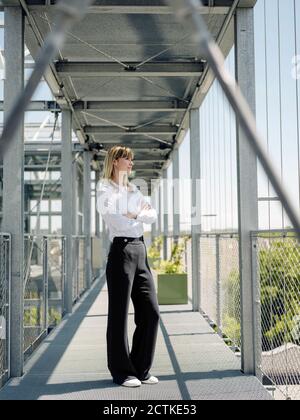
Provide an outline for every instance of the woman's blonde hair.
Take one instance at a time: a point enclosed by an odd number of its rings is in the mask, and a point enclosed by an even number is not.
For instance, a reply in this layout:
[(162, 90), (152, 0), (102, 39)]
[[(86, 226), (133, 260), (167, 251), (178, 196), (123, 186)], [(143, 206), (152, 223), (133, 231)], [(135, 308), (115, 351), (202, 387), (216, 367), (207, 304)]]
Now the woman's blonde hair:
[(119, 145), (120, 146), (115, 146), (110, 149), (105, 157), (104, 166), (102, 177), (103, 179), (110, 180), (113, 178), (114, 168), (113, 161), (122, 158), (128, 158), (132, 160), (134, 159), (134, 152), (129, 148), (125, 146)]

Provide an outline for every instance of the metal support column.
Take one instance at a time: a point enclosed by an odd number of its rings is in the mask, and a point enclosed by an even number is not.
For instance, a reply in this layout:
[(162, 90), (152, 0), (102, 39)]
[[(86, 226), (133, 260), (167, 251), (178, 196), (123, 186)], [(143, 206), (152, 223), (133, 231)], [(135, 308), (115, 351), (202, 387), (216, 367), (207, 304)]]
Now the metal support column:
[(84, 162), (83, 199), (84, 230), (85, 242), (85, 271), (86, 285), (87, 289), (90, 289), (92, 282), (92, 263), (91, 240), (91, 164), (92, 156), (91, 152), (84, 152)]
[(158, 187), (158, 235), (161, 236), (162, 234), (162, 217), (161, 219), (162, 213), (162, 193), (161, 180)]
[(83, 193), (83, 174), (81, 166), (80, 167), (77, 163), (78, 183), (78, 229), (79, 229), (78, 233), (79, 235), (83, 235), (84, 233), (83, 220), (83, 198), (84, 200)]
[[(157, 201), (158, 203), (157, 196), (157, 184), (155, 183), (151, 183), (151, 203), (153, 207), (157, 210)], [(156, 222), (151, 225), (151, 243), (153, 243), (157, 235), (157, 224)]]
[(177, 243), (180, 235), (180, 194), (179, 181), (180, 177), (179, 168), (179, 150), (177, 147), (173, 152), (173, 233), (175, 241)]
[(163, 187), (163, 204), (164, 216), (163, 214), (164, 219), (164, 223), (163, 242), (163, 256), (164, 260), (168, 260), (168, 236), (169, 232), (168, 219), (168, 174), (167, 170), (163, 170), (163, 182), (164, 180)]
[(200, 311), (201, 307), (201, 290), (200, 267), (200, 245), (201, 223), (201, 192), (200, 187), (201, 181), (200, 158), (200, 124), (199, 109), (192, 109), (190, 113), (190, 149), (191, 171), (191, 204), (192, 208), (191, 221), (192, 247), (192, 274), (193, 306), (193, 310), (196, 312)]
[(98, 211), (97, 210), (97, 185), (101, 178), (101, 174), (100, 171), (96, 171), (95, 174), (95, 233), (96, 237), (100, 238), (101, 237), (100, 230), (100, 215)]
[(61, 161), (62, 183), (62, 233), (66, 238), (65, 248), (66, 256), (66, 262), (65, 267), (66, 271), (65, 275), (64, 296), (64, 313), (68, 314), (72, 313), (73, 299), (73, 238), (72, 238), (74, 231), (74, 218), (69, 216), (75, 211), (73, 207), (74, 201), (73, 177), (72, 164), (73, 157), (72, 152), (72, 113), (68, 110), (62, 110), (62, 144)]
[[(251, 243), (250, 232), (258, 229), (258, 197), (257, 174), (257, 159), (255, 154), (246, 139), (243, 130), (238, 125), (237, 130), (237, 156), (238, 178), (238, 201), (239, 223), (240, 247), (240, 268), (241, 290), (241, 305), (242, 311), (241, 315), (242, 331), (242, 369), (245, 374), (255, 374), (255, 331), (253, 301), (253, 284), (255, 284), (252, 276), (256, 275), (256, 269), (252, 274), (251, 251)], [(235, 21), (236, 63), (236, 75), (239, 85), (253, 112), (255, 113), (255, 65), (254, 42), (254, 10), (251, 8), (237, 9)]]
[(72, 167), (73, 188), (73, 210), (72, 214), (74, 218), (73, 221), (73, 235), (78, 235), (78, 179), (77, 168), (77, 164), (74, 160)]
[[(3, 219), (2, 230), (11, 234), (12, 245), (11, 276), (11, 288), (10, 357), (10, 373), (12, 377), (21, 377), (23, 373), (23, 365), (24, 361), (23, 352), (23, 339), (24, 283), (24, 162), (24, 119), (12, 139), (6, 139), (8, 143), (3, 159)], [(4, 120), (5, 122), (15, 101), (24, 88), (24, 15), (21, 7), (5, 7), (5, 21), (4, 42), (6, 66), (6, 77), (4, 85)]]

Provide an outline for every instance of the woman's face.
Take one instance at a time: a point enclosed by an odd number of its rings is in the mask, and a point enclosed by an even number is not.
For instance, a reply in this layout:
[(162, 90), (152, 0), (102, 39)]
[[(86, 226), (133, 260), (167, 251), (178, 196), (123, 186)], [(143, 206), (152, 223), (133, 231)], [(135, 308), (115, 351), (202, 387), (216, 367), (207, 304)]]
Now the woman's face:
[(117, 172), (127, 172), (128, 175), (130, 175), (132, 171), (133, 166), (133, 162), (131, 159), (127, 158), (120, 158), (114, 161), (115, 168), (119, 171)]

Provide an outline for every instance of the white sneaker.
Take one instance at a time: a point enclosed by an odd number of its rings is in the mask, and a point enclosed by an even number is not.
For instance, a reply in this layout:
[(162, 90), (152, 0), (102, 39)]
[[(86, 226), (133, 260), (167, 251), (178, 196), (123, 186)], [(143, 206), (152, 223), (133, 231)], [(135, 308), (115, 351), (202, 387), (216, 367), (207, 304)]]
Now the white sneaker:
[(122, 383), (122, 386), (129, 387), (137, 387), (141, 386), (141, 381), (136, 378), (136, 379), (127, 380)]
[(144, 384), (148, 384), (153, 385), (158, 383), (159, 382), (158, 378), (154, 376), (149, 376), (151, 377), (146, 380), (142, 380), (143, 385)]

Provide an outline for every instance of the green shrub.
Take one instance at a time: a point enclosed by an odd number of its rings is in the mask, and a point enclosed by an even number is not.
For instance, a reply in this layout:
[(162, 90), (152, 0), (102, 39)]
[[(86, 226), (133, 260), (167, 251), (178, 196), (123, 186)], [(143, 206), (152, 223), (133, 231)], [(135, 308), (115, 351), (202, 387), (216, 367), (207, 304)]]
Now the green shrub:
[(49, 326), (56, 326), (61, 322), (62, 318), (61, 313), (54, 308), (49, 308)]
[(30, 307), (29, 309), (25, 309), (24, 312), (24, 325), (27, 326), (39, 326), (41, 321), (40, 316), (39, 309), (36, 307)]
[(148, 257), (152, 259), (160, 259), (161, 252), (163, 241), (163, 240), (162, 236), (160, 236), (156, 238), (155, 239), (150, 247), (149, 246), (148, 253)]
[(185, 254), (186, 244), (189, 239), (190, 238), (186, 237), (174, 244), (172, 248), (170, 260), (163, 260), (156, 263), (154, 267), (159, 273), (164, 274), (185, 274), (184, 264), (183, 263), (183, 259)]
[(293, 332), (298, 325), (295, 325), (297, 321), (296, 317), (300, 312), (299, 294), (300, 282), (300, 248), (294, 239), (285, 239), (284, 241), (280, 240), (273, 240), (270, 244), (269, 248), (261, 250), (259, 255), (261, 291), (261, 309), (264, 322), (262, 323), (263, 349), (270, 349), (278, 347), (288, 342), (299, 344), (299, 339), (293, 337)]

